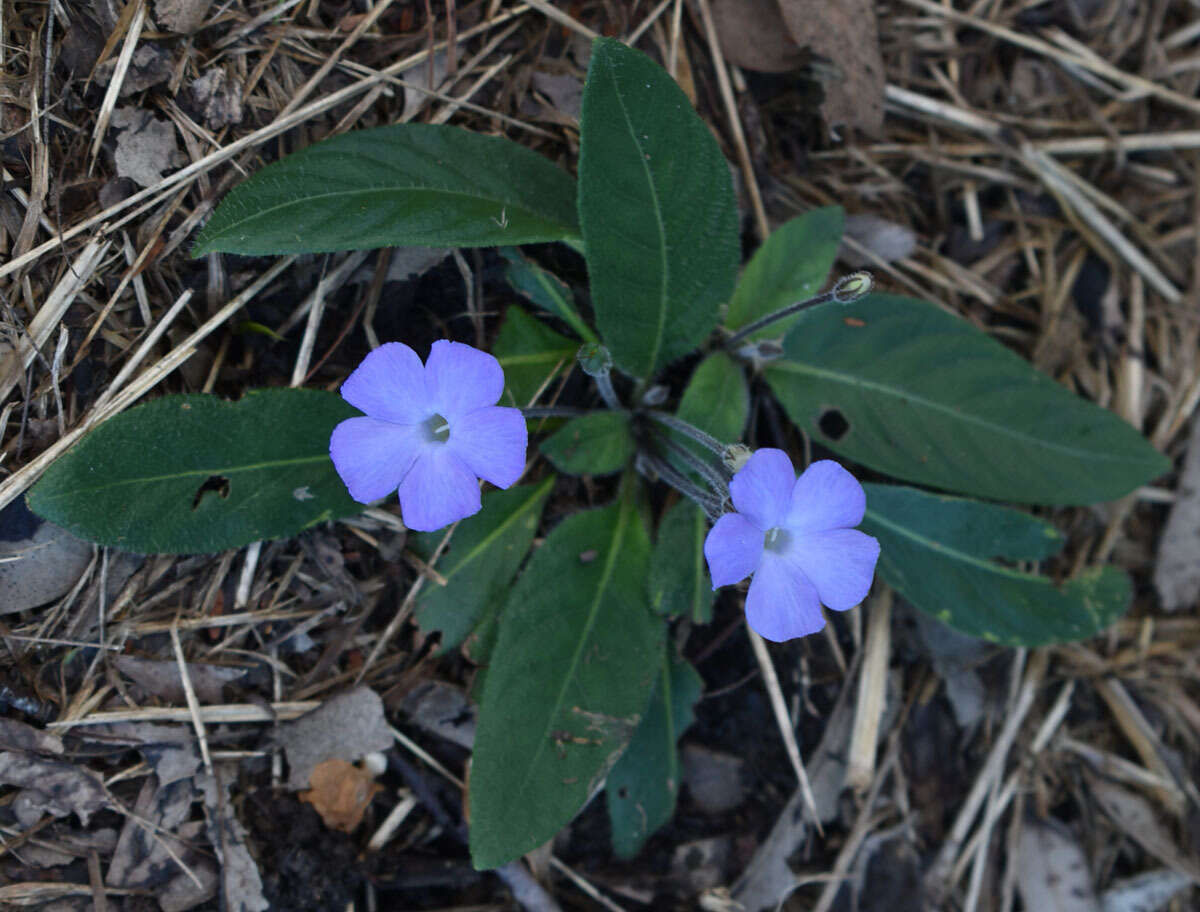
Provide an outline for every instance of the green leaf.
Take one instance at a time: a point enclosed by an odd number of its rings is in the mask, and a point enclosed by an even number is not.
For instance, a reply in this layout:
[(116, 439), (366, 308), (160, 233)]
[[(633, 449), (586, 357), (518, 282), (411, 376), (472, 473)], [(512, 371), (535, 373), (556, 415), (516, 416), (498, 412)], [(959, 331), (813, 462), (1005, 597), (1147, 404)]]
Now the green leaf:
[(515, 248), (502, 248), (499, 252), (509, 263), (505, 276), (509, 284), (519, 293), (544, 310), (558, 317), (574, 330), (579, 337), (588, 342), (597, 342), (596, 335), (580, 316), (573, 302), (573, 295), (565, 283), (524, 256)]
[(973, 326), (926, 301), (878, 293), (844, 307), (820, 308), (805, 313), (786, 339), (784, 359), (768, 364), (764, 375), (795, 424), (841, 456), (905, 480), (994, 499), (1046, 504), (1085, 504), (1115, 499), (1169, 469), (1169, 462), (1119, 417), (1073, 394)]
[(714, 596), (703, 551), (703, 545), (708, 529), (707, 519), (703, 511), (689, 500), (681, 500), (668, 510), (661, 521), (652, 555), (649, 582), (651, 603), (655, 611), (668, 617), (686, 616), (698, 623), (708, 623), (711, 619)]
[[(528, 551), (539, 523), (542, 508), (555, 480), (552, 474), (540, 483), (492, 491), (483, 495), (481, 512), (462, 521), (452, 537), (450, 546), (436, 568), (446, 581), (445, 587), (428, 581), (418, 596), (415, 614), (423, 634), (442, 631), (441, 651), (457, 648), (487, 612), (500, 604)], [(446, 531), (416, 535), (414, 549), (425, 557), (432, 556)]]
[(714, 352), (706, 357), (693, 372), (676, 411), (676, 416), (723, 442), (733, 442), (741, 439), (749, 415), (750, 399), (749, 390), (743, 368), (722, 352)]
[(546, 386), (559, 370), (573, 366), (578, 343), (550, 329), (517, 306), (511, 306), (507, 311), (503, 325), (492, 347), (492, 352), (504, 371), (505, 387), (502, 404), (520, 408), (528, 407), (535, 394)]
[(728, 167), (713, 136), (673, 79), (645, 56), (613, 39), (595, 40), (582, 102), (579, 174), (579, 210), (598, 328), (618, 367), (634, 377), (649, 378), (669, 362), (693, 351), (716, 325), (717, 307), (731, 295), (739, 257), (737, 214)]
[[(837, 254), (844, 229), (844, 212), (838, 205), (810, 211), (789, 221), (772, 233), (754, 254), (742, 275), (729, 305), (724, 324), (728, 329), (735, 330), (761, 317), (816, 295), (825, 284)], [(797, 315), (770, 325), (751, 335), (751, 339), (782, 338), (798, 319)]]
[(615, 853), (622, 858), (630, 858), (638, 853), (648, 836), (669, 820), (674, 811), (680, 778), (676, 741), (693, 722), (693, 706), (703, 692), (703, 680), (688, 662), (678, 657), (668, 658), (664, 654), (660, 675), (645, 716), (635, 732), (626, 751), (613, 768), (606, 783), (606, 798), (612, 829), (612, 842)]
[(569, 516), (549, 534), (517, 582), (504, 609), (481, 706), (470, 785), (472, 861), (477, 869), (494, 868), (546, 842), (577, 812), (613, 766), (640, 721), (653, 688), (664, 625), (648, 608), (645, 584), (650, 543), (628, 491), (618, 504)]
[(630, 432), (629, 413), (605, 410), (593, 412), (571, 419), (541, 444), (540, 449), (558, 470), (569, 474), (586, 475), (608, 474), (621, 470), (633, 456), (634, 446)]
[(248, 255), (323, 252), (405, 245), (473, 247), (561, 240), (578, 234), (574, 180), (548, 160), (507, 139), (484, 136), (455, 127), (419, 124), (398, 124), (332, 136), (268, 166), (234, 189), (221, 203), (196, 240), (193, 257), (219, 250)]
[(879, 539), (881, 547), (878, 575), (918, 608), (964, 632), (997, 643), (1014, 646), (1032, 646), (1082, 639), (1103, 631), (1126, 611), (1131, 597), (1130, 581), (1122, 571), (1110, 566), (1091, 568), (1058, 587), (1050, 579), (996, 561), (1036, 560), (1054, 553), (1061, 544), (1061, 535), (1046, 522), (1008, 508), (924, 492), (908, 487), (866, 484), (867, 512), (861, 529)]
[(330, 434), (336, 424), (359, 413), (335, 394), (316, 390), (282, 389), (255, 390), (232, 404), (208, 395), (166, 396), (116, 416), (87, 435), (78, 446), (53, 463), (27, 497), (31, 510), (83, 538), (130, 551), (180, 553), (209, 552), (243, 546), (253, 541), (293, 535), (318, 522), (357, 514), (364, 508), (349, 497), (328, 456)]

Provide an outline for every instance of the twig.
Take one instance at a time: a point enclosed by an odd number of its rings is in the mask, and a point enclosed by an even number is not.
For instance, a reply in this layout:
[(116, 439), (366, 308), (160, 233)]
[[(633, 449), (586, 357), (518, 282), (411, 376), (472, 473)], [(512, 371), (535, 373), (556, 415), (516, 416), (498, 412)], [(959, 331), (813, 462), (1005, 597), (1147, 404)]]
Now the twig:
[(698, 7), (700, 11), (705, 33), (727, 118), (753, 211), (760, 240), (765, 241), (771, 232), (757, 182), (729, 77), (726, 63), (720, 45), (708, 0), (698, 0)]
[(803, 797), (815, 827), (819, 834), (824, 835), (824, 833), (809, 780), (802, 762), (794, 732), (776, 673), (765, 644), (761, 637), (747, 624), (746, 631), (764, 680), (774, 715), (790, 761), (797, 776)]
[(891, 651), (890, 632), (893, 597), (891, 588), (881, 584), (869, 603), (868, 630), (866, 639), (865, 656), (860, 671), (858, 696), (847, 764), (845, 783), (858, 793), (869, 787), (875, 776), (875, 760), (878, 747), (879, 726), (886, 704), (887, 675)]

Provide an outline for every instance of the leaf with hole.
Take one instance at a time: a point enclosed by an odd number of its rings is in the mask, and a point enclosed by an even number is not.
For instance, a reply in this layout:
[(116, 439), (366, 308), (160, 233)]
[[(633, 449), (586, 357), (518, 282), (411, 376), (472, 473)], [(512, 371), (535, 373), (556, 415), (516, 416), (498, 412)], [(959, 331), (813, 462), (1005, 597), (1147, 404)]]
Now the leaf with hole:
[(664, 626), (649, 608), (645, 584), (650, 545), (631, 491), (626, 490), (618, 503), (569, 516), (550, 532), (513, 588), (501, 616), (498, 641), (492, 655), (482, 699), (470, 783), (470, 851), (477, 869), (495, 868), (543, 844), (573, 817), (611, 769), (643, 716), (653, 687)]
[(657, 682), (645, 716), (634, 733), (628, 747), (609, 775), (606, 785), (606, 799), (611, 825), (613, 850), (619, 857), (630, 858), (638, 853), (648, 837), (668, 821), (674, 812), (680, 779), (677, 741), (693, 720), (693, 706), (703, 693), (703, 681), (695, 669), (684, 659), (663, 654)]
[(1004, 645), (1029, 647), (1082, 639), (1099, 633), (1124, 615), (1131, 597), (1131, 584), (1126, 574), (1112, 566), (1090, 568), (1060, 585), (1045, 577), (1013, 567), (1014, 561), (1036, 561), (1054, 554), (1061, 547), (1062, 537), (1050, 523), (1012, 509), (898, 486), (866, 484), (867, 511), (861, 529), (879, 540), (881, 548), (877, 574), (918, 608), (965, 633)]
[(802, 314), (785, 341), (784, 357), (767, 365), (764, 376), (796, 426), (842, 456), (907, 481), (998, 500), (1053, 504), (1087, 504), (1115, 499), (1169, 469), (1169, 463), (1137, 431), (1114, 414), (1076, 396), (970, 324), (926, 301), (875, 293), (847, 306), (819, 308)]
[(133, 552), (196, 553), (240, 547), (254, 541), (293, 535), (319, 522), (357, 514), (364, 508), (349, 497), (328, 456), (329, 438), (335, 424), (359, 413), (334, 393), (302, 389), (255, 390), (234, 403), (206, 395), (167, 396), (127, 411), (102, 424), (50, 467), (27, 496), (30, 509), (81, 537)]
[[(481, 512), (460, 522), (451, 539), (449, 550), (435, 568), (447, 584), (427, 580), (418, 597), (414, 613), (423, 634), (441, 631), (441, 651), (456, 648), (490, 610), (499, 606), (528, 551), (540, 521), (542, 508), (556, 478), (552, 474), (539, 483), (491, 491), (483, 495)], [(416, 535), (413, 546), (415, 551), (427, 559), (433, 555), (446, 532), (441, 531)]]
[(254, 255), (324, 252), (406, 245), (472, 247), (553, 241), (578, 236), (574, 181), (571, 176), (546, 159), (508, 139), (479, 135), (454, 126), (419, 124), (396, 124), (332, 136), (266, 167), (229, 192), (198, 236), (191, 255), (195, 257), (217, 251)]
[(618, 367), (634, 377), (649, 378), (668, 363), (695, 350), (717, 324), (717, 306), (731, 295), (739, 257), (737, 214), (728, 167), (711, 132), (674, 80), (645, 56), (614, 39), (595, 40), (582, 105), (579, 172), (579, 211), (597, 326)]

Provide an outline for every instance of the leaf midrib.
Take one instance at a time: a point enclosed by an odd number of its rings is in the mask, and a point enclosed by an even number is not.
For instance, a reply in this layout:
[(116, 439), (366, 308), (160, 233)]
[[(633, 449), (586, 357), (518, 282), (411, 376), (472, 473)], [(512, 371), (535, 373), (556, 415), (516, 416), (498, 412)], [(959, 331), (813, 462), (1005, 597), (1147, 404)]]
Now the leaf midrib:
[(522, 215), (544, 221), (552, 220), (535, 212), (522, 202), (483, 194), (474, 194), (442, 187), (420, 186), (381, 185), (350, 190), (324, 192), (297, 197), (270, 207), (257, 209), (251, 214), (219, 227), (214, 232), (210, 239), (218, 239), (246, 224), (295, 206), (307, 206), (314, 202), (366, 194), (375, 195), (382, 193), (428, 192), (498, 205), (519, 211)]
[(768, 368), (768, 372), (776, 370), (788, 373), (813, 376), (835, 381), (844, 385), (882, 394), (895, 400), (904, 400), (924, 407), (931, 411), (947, 415), (960, 422), (972, 424), (1031, 445), (1077, 458), (1100, 459), (1119, 465), (1144, 465), (1146, 461), (1130, 457), (1117, 457), (1108, 451), (1081, 449), (1030, 435), (1011, 426), (992, 423), (972, 413), (958, 410), (929, 399), (924, 396), (907, 390), (903, 391), (859, 376), (843, 373), (791, 360), (778, 360)]
[(1053, 585), (1048, 579), (1039, 575), (1026, 573), (1000, 565), (990, 559), (977, 557), (915, 532), (911, 527), (901, 525), (884, 517), (869, 508), (865, 512), (866, 518), (925, 548), (946, 557), (974, 567), (984, 572), (1006, 577), (1020, 582)]
[(291, 466), (312, 464), (327, 461), (329, 457), (326, 452), (319, 455), (240, 465), (235, 467), (201, 468), (154, 476), (144, 476), (119, 480), (93, 487), (78, 487), (44, 499), (48, 502), (61, 498), (109, 491), (129, 486), (199, 477), (209, 477), (213, 475), (232, 475)]
[[(660, 291), (656, 330), (650, 358), (645, 369), (647, 378), (653, 375), (662, 347), (662, 341), (665, 330), (670, 268), (665, 242), (666, 230), (662, 215), (662, 207), (658, 195), (652, 172), (646, 163), (647, 159), (642, 153), (636, 156), (644, 174), (653, 205), (652, 210), (658, 230), (659, 250), (661, 268)], [(610, 64), (610, 76), (616, 89), (615, 94), (632, 142), (635, 149), (642, 152), (623, 94), (620, 90), (614, 67)]]
[(523, 796), (531, 786), (534, 771), (538, 768), (542, 756), (552, 741), (555, 723), (566, 701), (567, 691), (576, 677), (576, 670), (579, 666), (584, 649), (597, 620), (602, 599), (613, 573), (628, 519), (625, 500), (621, 499), (603, 570), (591, 603), (587, 610), (587, 619), (569, 663), (561, 685), (552, 705), (552, 711), (547, 715), (545, 727), (539, 738), (536, 749), (515, 793)]
[(530, 497), (519, 505), (507, 518), (465, 555), (462, 560), (443, 575), (447, 581), (452, 580), (463, 569), (468, 566), (505, 531), (518, 521), (532, 506), (545, 497), (549, 487), (553, 482), (553, 476), (551, 476), (533, 490)]

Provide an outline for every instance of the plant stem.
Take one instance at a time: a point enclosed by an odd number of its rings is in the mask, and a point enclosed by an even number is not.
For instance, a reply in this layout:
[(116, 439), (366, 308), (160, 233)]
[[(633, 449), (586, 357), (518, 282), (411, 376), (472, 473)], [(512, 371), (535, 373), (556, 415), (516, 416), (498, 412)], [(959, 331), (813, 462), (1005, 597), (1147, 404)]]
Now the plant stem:
[(715, 497), (704, 491), (662, 459), (642, 452), (635, 461), (635, 468), (645, 476), (650, 472), (698, 505), (705, 513), (710, 522), (715, 522), (721, 515), (724, 506)]
[(602, 398), (607, 406), (613, 410), (622, 410), (622, 405), (617, 397), (611, 381), (609, 371), (594, 375), (595, 382)]
[(723, 457), (727, 447), (720, 441), (683, 420), (671, 414), (657, 410), (645, 410), (644, 414), (653, 420), (686, 436), (695, 441), (719, 457)]
[(728, 496), (728, 478), (710, 464), (705, 462), (694, 453), (686, 447), (664, 436), (660, 439), (667, 450), (684, 462), (692, 470), (701, 475), (713, 491), (714, 495), (723, 500)]
[(738, 344), (754, 333), (773, 323), (805, 310), (828, 303), (847, 304), (859, 299), (870, 291), (874, 284), (870, 272), (860, 271), (844, 277), (835, 284), (834, 288), (823, 294), (794, 303), (758, 319), (743, 327), (724, 341), (724, 346), (727, 351), (733, 352)]

